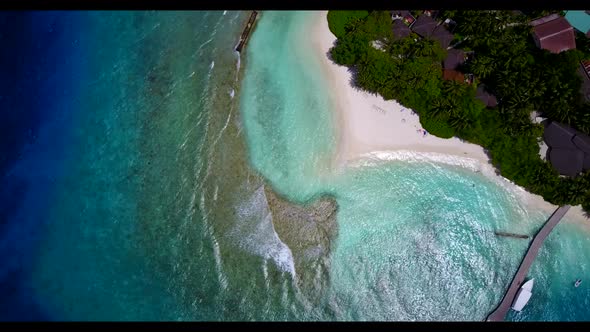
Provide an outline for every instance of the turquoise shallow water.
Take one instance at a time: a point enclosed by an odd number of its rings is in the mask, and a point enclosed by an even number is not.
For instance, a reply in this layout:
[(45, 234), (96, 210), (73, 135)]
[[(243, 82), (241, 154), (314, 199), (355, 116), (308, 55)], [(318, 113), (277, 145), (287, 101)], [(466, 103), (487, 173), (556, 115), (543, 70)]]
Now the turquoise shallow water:
[[(334, 132), (329, 114), (331, 105), (321, 72), (305, 40), (313, 13), (265, 12), (251, 40), (241, 102), (252, 164), (284, 194), (294, 200), (305, 201), (323, 192), (332, 194), (338, 200), (338, 237), (332, 253), (331, 286), (324, 302), (336, 319), (357, 320), (483, 320), (499, 302), (528, 245), (527, 241), (496, 237), (493, 232), (497, 230), (533, 235), (547, 217), (543, 212), (527, 210), (512, 193), (499, 184), (481, 175), (453, 167), (427, 163), (385, 162), (348, 170), (344, 173), (329, 171), (325, 152), (333, 152)], [(578, 277), (589, 276), (588, 257), (590, 250), (590, 237), (575, 224), (561, 224), (544, 247), (530, 274), (539, 281), (526, 312), (509, 317), (514, 320), (589, 320), (587, 306), (590, 298), (589, 287), (574, 289), (571, 284)]]
[[(46, 57), (39, 57), (48, 73), (38, 72), (39, 89), (46, 95), (37, 102), (44, 117), (30, 142), (0, 178), (2, 198), (10, 198), (0, 212), (0, 249), (6, 254), (0, 262), (0, 319), (109, 320), (481, 320), (498, 302), (527, 245), (525, 241), (494, 237), (494, 229), (532, 234), (548, 216), (522, 207), (511, 193), (489, 179), (466, 170), (431, 163), (385, 162), (335, 173), (330, 167), (335, 130), (330, 111), (332, 104), (315, 54), (308, 48), (310, 12), (264, 12), (246, 50), (242, 87), (237, 79), (240, 58), (232, 51), (248, 15), (242, 12), (141, 12), (45, 12), (32, 15), (39, 31), (55, 33), (57, 42), (33, 47), (44, 48)], [(589, 282), (574, 290), (571, 285), (577, 277), (590, 280), (590, 238), (575, 225), (563, 222), (549, 238), (530, 274), (537, 279), (537, 289), (526, 311), (511, 320), (588, 320)], [(304, 253), (286, 245), (299, 239), (274, 219), (262, 179), (247, 166), (247, 160), (278, 192), (296, 202), (305, 202), (327, 192), (338, 201), (337, 228), (325, 272), (313, 264), (295, 264), (326, 250), (320, 246)], [(326, 237), (311, 226), (310, 237)], [(306, 282), (320, 287), (313, 294)]]
[(244, 114), (244, 124), (250, 133), (257, 133), (248, 137), (250, 160), (256, 168), (265, 170), (265, 175), (279, 192), (289, 192), (290, 197), (303, 201), (310, 199), (318, 191), (323, 171), (328, 169), (335, 140), (330, 115), (327, 111), (330, 102), (324, 96), (328, 93), (324, 78), (320, 74), (320, 61), (309, 48), (309, 16), (301, 13), (265, 13), (252, 38), (248, 50), (248, 65), (246, 69), (241, 101)]

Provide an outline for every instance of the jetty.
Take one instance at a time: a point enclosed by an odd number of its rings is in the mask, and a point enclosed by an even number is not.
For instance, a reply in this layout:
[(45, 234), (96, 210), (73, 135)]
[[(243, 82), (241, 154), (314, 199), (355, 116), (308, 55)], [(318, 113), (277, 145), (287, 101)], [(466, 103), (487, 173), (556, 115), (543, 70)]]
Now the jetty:
[(249, 20), (240, 37), (240, 40), (235, 50), (241, 53), (246, 44), (254, 26), (258, 13), (257, 11), (253, 11), (251, 12)]
[(541, 246), (546, 238), (557, 224), (564, 216), (570, 208), (569, 204), (558, 208), (550, 217), (543, 227), (538, 231), (528, 249), (504, 297), (497, 309), (488, 316), (487, 321), (503, 321), (511, 306), (514, 300), (515, 295), (523, 283), (526, 276)]
[(494, 232), (496, 236), (510, 237), (524, 239), (528, 239), (529, 237), (528, 235), (514, 234), (516, 233), (501, 232), (498, 231)]

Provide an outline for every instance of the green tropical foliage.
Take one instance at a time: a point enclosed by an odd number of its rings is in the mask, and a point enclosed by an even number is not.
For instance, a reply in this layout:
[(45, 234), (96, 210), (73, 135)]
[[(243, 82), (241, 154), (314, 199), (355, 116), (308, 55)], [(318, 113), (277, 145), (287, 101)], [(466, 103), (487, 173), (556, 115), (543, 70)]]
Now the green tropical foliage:
[[(356, 73), (354, 82), (361, 88), (381, 95), (386, 99), (394, 99), (417, 112), (423, 127), (431, 134), (444, 138), (457, 137), (484, 147), (500, 173), (517, 184), (555, 204), (581, 204), (587, 212), (590, 205), (590, 172), (572, 179), (560, 177), (550, 164), (539, 157), (538, 143), (543, 131), (543, 126), (530, 122), (531, 111), (539, 111), (545, 117), (569, 124), (586, 133), (590, 133), (590, 104), (582, 102), (579, 92), (581, 81), (575, 73), (581, 59), (587, 58), (589, 50), (575, 50), (554, 54), (538, 49), (531, 38), (531, 27), (525, 23), (533, 16), (544, 14), (539, 12), (519, 14), (512, 11), (443, 11), (438, 15), (456, 20), (455, 39), (462, 39), (461, 48), (474, 51), (474, 56), (462, 68), (472, 73), (498, 97), (499, 105), (494, 108), (488, 108), (475, 98), (476, 86), (442, 79), (441, 63), (447, 53), (436, 42), (413, 35), (396, 41), (391, 34), (391, 17), (386, 11), (373, 11), (364, 16), (357, 15), (354, 20), (348, 18), (335, 46), (331, 51), (332, 59), (339, 64), (353, 67)], [(577, 34), (577, 45), (590, 45), (585, 36)], [(378, 39), (384, 46), (380, 51), (370, 45)], [(347, 16), (337, 12), (327, 17)]]
[(449, 125), (443, 121), (438, 121), (432, 118), (426, 117), (420, 117), (420, 122), (423, 128), (429, 133), (442, 138), (450, 138), (455, 136), (455, 130)]
[(362, 20), (368, 16), (368, 11), (355, 11), (337, 10), (329, 11), (327, 17), (328, 22), (330, 31), (338, 38), (343, 37), (346, 33), (346, 29), (348, 22), (353, 24), (362, 22)]

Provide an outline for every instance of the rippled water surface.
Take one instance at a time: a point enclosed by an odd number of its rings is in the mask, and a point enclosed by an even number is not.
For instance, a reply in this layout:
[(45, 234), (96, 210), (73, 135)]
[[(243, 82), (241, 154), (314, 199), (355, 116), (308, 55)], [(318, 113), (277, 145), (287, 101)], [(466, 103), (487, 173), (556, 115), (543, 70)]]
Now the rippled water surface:
[[(335, 128), (328, 113), (332, 105), (316, 58), (301, 56), (302, 51), (313, 54), (305, 45), (314, 13), (266, 12), (251, 43), (242, 99), (242, 106), (253, 165), (281, 191), (293, 199), (303, 201), (320, 192), (328, 192), (336, 197), (340, 208), (338, 215), (338, 236), (332, 257), (331, 286), (325, 301), (339, 319), (358, 320), (483, 320), (499, 303), (528, 245), (528, 241), (497, 237), (496, 230), (533, 235), (548, 216), (542, 212), (525, 208), (514, 193), (498, 181), (459, 167), (445, 166), (429, 156), (403, 156), (404, 161), (372, 161), (344, 171), (326, 171), (325, 144), (333, 145)], [(569, 282), (588, 274), (587, 255), (590, 251), (589, 233), (570, 223), (561, 225), (545, 246), (529, 277), (542, 279), (526, 311), (509, 317), (518, 320), (584, 320), (590, 317), (584, 307), (590, 299), (589, 289), (573, 289)], [(463, 165), (463, 161), (443, 158), (442, 162)], [(549, 280), (561, 280), (559, 286), (548, 286)]]
[[(1, 96), (2, 111), (5, 154), (0, 165), (0, 252), (0, 320), (483, 320), (500, 300), (526, 248), (527, 241), (495, 237), (495, 230), (533, 235), (548, 215), (524, 207), (504, 185), (467, 169), (443, 164), (431, 158), (407, 158), (401, 161), (372, 160), (348, 169), (332, 169), (336, 127), (331, 115), (332, 104), (316, 53), (309, 48), (313, 12), (263, 12), (242, 58), (233, 49), (249, 14), (244, 12), (44, 12), (9, 17), (0, 13), (4, 44), (24, 51), (18, 61), (2, 53), (3, 89), (12, 91)], [(576, 278), (590, 279), (590, 238), (576, 224), (560, 223), (541, 251), (529, 274), (536, 279), (534, 294), (524, 312), (508, 317), (513, 320), (588, 320), (590, 295), (587, 281), (575, 290), (571, 285)], [(331, 197), (337, 202), (336, 227), (315, 222), (330, 202), (313, 211), (314, 198)], [(268, 182), (282, 198), (305, 204), (305, 208), (281, 201), (269, 188)]]

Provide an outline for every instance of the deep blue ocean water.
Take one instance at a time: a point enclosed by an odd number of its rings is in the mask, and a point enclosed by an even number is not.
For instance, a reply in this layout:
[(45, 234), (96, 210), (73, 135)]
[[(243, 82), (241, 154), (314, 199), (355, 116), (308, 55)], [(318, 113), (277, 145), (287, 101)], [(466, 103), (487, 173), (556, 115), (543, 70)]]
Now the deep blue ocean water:
[[(0, 300), (0, 317), (25, 320), (44, 319), (51, 317), (40, 306), (29, 285), (30, 265), (39, 236), (48, 202), (46, 198), (53, 189), (53, 181), (62, 168), (63, 154), (72, 115), (71, 101), (76, 92), (76, 82), (80, 57), (75, 42), (84, 26), (77, 15), (63, 12), (34, 13), (28, 12), (1, 12), (0, 17), (0, 43), (4, 46), (0, 56), (0, 113), (0, 150), (3, 154), (0, 158), (0, 244), (3, 260), (0, 270), (0, 285), (2, 296)], [(59, 134), (53, 130), (59, 128)], [(26, 216), (22, 213), (27, 210)]]
[[(237, 59), (233, 48), (246, 15), (238, 12), (4, 12), (0, 13), (0, 39), (3, 49), (0, 53), (0, 185), (0, 294), (0, 320), (76, 319), (177, 319), (183, 316), (172, 303), (165, 279), (146, 257), (150, 256), (144, 228), (166, 209), (166, 199), (159, 199), (158, 206), (150, 200), (162, 195), (173, 201), (178, 190), (176, 181), (191, 174), (203, 161), (203, 142), (207, 126), (208, 106), (217, 86), (214, 69), (216, 60), (220, 75), (232, 80), (225, 67), (235, 76)], [(196, 177), (190, 181), (183, 178), (181, 185), (198, 185)], [(230, 99), (230, 91), (224, 91), (225, 98)], [(146, 245), (138, 245), (140, 236)]]

